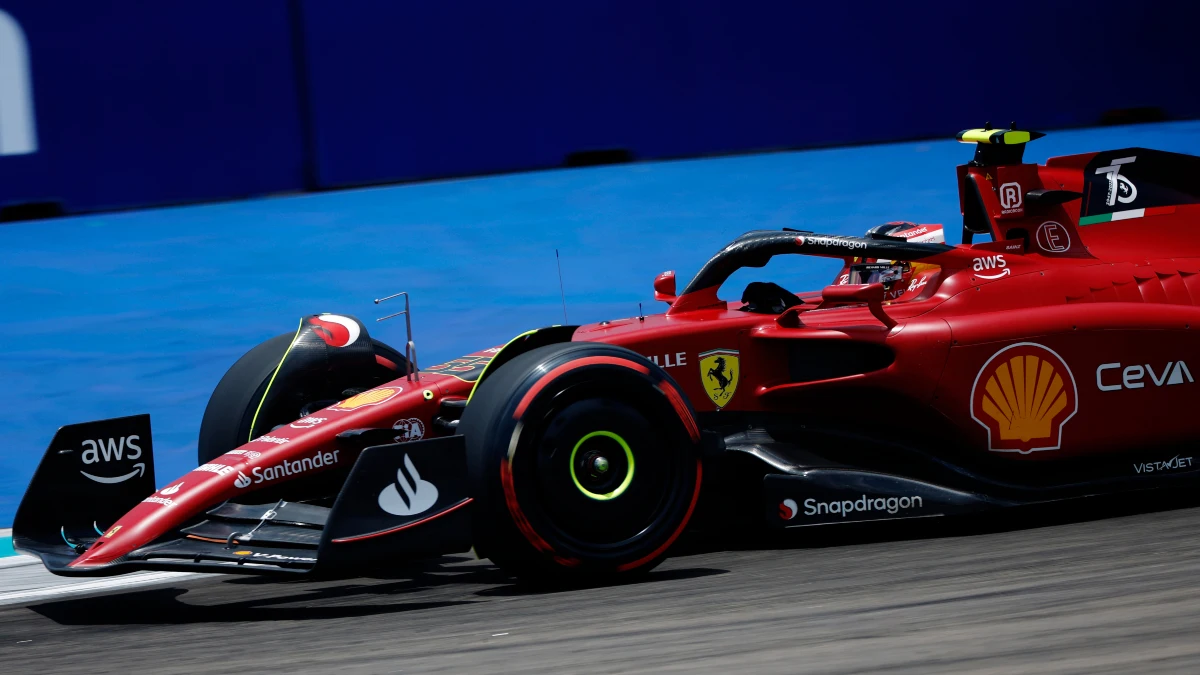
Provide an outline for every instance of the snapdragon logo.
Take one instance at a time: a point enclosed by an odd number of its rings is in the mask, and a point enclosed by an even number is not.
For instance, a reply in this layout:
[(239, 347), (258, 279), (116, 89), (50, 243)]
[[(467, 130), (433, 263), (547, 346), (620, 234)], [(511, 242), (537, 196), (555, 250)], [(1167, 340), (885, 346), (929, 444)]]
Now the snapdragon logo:
[(820, 502), (812, 498), (804, 500), (804, 516), (825, 515), (840, 515), (844, 518), (851, 514), (858, 512), (866, 513), (874, 511), (895, 514), (904, 509), (916, 509), (923, 508), (923, 500), (921, 496), (885, 497), (871, 497), (863, 494), (859, 499), (827, 502)]
[(854, 250), (867, 248), (866, 242), (854, 239), (830, 237), (817, 235), (817, 236), (809, 235), (811, 236), (798, 236), (794, 239), (798, 245), (802, 246), (807, 244), (830, 247), (840, 247)]
[(0, 10), (0, 155), (18, 155), (36, 152), (37, 146), (28, 46), (22, 28), (10, 14)]

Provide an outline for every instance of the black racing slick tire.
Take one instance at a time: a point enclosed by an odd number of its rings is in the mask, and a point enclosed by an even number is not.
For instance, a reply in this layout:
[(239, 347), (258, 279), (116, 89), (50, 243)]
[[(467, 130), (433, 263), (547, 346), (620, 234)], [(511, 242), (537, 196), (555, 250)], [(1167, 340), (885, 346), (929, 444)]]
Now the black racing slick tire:
[(364, 390), (403, 376), (406, 362), (403, 356), (382, 342), (371, 339), (376, 354), (397, 368), (378, 362), (370, 369), (334, 377), (323, 374), (286, 391), (273, 391), (270, 398), (266, 397), (273, 376), (286, 354), (296, 334), (288, 333), (272, 338), (254, 347), (230, 367), (213, 391), (204, 413), (198, 438), (197, 459), (199, 464), (204, 464), (221, 455), (278, 426), (298, 419), (306, 405), (322, 401), (332, 402), (342, 399), (347, 388)]
[(476, 389), (458, 426), (465, 439), (472, 504), (473, 534), (477, 553), (526, 582), (574, 585), (602, 583), (644, 572), (661, 562), (689, 522), (699, 495), (702, 467), (699, 450), (700, 435), (694, 412), (676, 384), (660, 367), (628, 349), (601, 343), (566, 343), (536, 348), (509, 361)]

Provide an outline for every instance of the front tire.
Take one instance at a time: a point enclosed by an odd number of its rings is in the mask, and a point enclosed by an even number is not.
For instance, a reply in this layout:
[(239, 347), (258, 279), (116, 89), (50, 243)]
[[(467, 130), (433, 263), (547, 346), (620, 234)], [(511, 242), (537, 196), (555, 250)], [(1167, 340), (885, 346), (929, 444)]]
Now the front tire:
[(699, 435), (694, 413), (669, 376), (654, 364), (627, 349), (600, 343), (564, 343), (538, 348), (511, 360), (478, 387), (464, 413), (459, 428), (465, 437), (472, 494), (477, 499), (472, 511), (476, 551), (526, 581), (577, 584), (601, 583), (646, 571), (661, 562), (690, 519), (698, 496), (702, 468), (698, 453)]
[(383, 343), (372, 339), (375, 354), (397, 366), (397, 371), (377, 361), (373, 367), (350, 373), (330, 372), (311, 377), (302, 382), (289, 384), (284, 392), (277, 388), (267, 397), (272, 378), (296, 336), (293, 332), (272, 338), (254, 347), (231, 366), (213, 391), (203, 416), (198, 439), (197, 460), (202, 465), (221, 455), (278, 426), (299, 419), (304, 406), (316, 402), (341, 400), (347, 388), (365, 390), (402, 376), (406, 367), (405, 358)]

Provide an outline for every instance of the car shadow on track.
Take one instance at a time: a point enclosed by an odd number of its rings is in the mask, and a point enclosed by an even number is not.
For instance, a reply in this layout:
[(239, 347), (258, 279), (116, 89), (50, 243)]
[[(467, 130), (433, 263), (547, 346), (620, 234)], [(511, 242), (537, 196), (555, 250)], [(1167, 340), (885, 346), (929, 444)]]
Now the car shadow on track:
[(506, 597), (528, 595), (536, 595), (576, 591), (591, 587), (627, 586), (698, 578), (729, 573), (730, 570), (710, 568), (682, 568), (678, 569), (655, 570), (614, 583), (599, 581), (593, 585), (574, 585), (570, 587), (539, 586), (517, 583), (476, 591), (474, 595), (486, 597)]
[[(564, 590), (523, 585), (489, 563), (464, 557), (444, 557), (353, 578), (332, 578), (306, 579), (245, 576), (231, 576), (185, 581), (182, 586), (163, 587), (31, 605), (27, 608), (61, 625), (141, 625), (323, 620), (366, 617), (488, 602), (487, 597), (533, 595)], [(626, 583), (647, 583), (680, 580), (724, 573), (728, 570), (702, 568), (655, 570)]]
[[(289, 607), (269, 607), (260, 600), (250, 600), (214, 605), (194, 605), (182, 601), (180, 597), (190, 592), (183, 588), (160, 588), (123, 594), (115, 603), (111, 595), (35, 605), (28, 608), (61, 625), (171, 625), (205, 623), (233, 623), (271, 621), (321, 620), (363, 617), (468, 604), (472, 601), (407, 602), (401, 603)], [(318, 592), (301, 597), (275, 598), (275, 602), (319, 602), (337, 595)]]

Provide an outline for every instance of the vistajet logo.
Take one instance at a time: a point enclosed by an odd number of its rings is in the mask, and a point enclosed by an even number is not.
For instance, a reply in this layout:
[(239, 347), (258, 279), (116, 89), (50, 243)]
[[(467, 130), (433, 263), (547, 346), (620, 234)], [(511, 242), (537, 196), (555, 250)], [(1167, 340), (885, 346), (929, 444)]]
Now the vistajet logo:
[(1135, 472), (1139, 474), (1187, 469), (1191, 468), (1193, 464), (1193, 457), (1181, 457), (1177, 455), (1169, 460), (1134, 464)]

